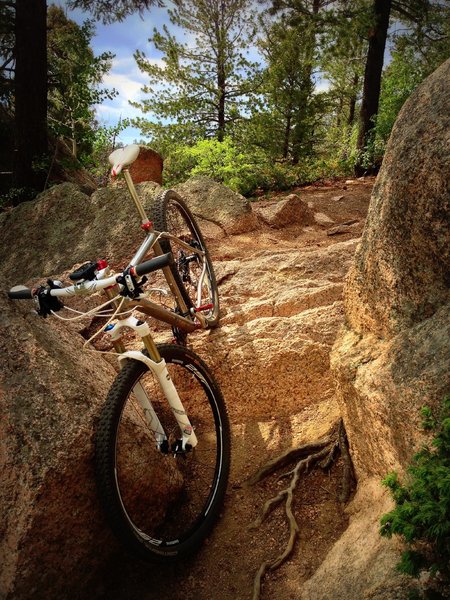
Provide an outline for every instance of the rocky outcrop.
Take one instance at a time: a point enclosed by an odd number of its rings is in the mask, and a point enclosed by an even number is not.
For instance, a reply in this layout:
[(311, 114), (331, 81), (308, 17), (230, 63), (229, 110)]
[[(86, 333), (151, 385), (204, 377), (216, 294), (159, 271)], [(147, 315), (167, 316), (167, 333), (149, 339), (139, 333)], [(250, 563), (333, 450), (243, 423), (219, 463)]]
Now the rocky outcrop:
[[(76, 184), (64, 183), (53, 187), (30, 202), (22, 203), (13, 211), (0, 213), (0, 233), (2, 240), (0, 251), (0, 261), (2, 272), (10, 283), (22, 283), (34, 277), (50, 277), (69, 269), (76, 263), (104, 258), (113, 265), (132, 256), (143, 240), (140, 219), (123, 181), (119, 181), (115, 186), (97, 189), (90, 197), (83, 193)], [(190, 180), (175, 189), (184, 197), (194, 213), (200, 217), (201, 224), (207, 237), (219, 237), (225, 234), (251, 230), (258, 226), (258, 221), (247, 200), (224, 186), (203, 178)], [(146, 182), (135, 186), (150, 219), (154, 197), (162, 190), (156, 182)]]
[(397, 573), (393, 569), (399, 558), (401, 547), (395, 540), (388, 540), (379, 536), (379, 516), (392, 508), (391, 503), (377, 481), (372, 479), (366, 481), (358, 486), (357, 494), (347, 509), (350, 519), (350, 524), (337, 543), (332, 547), (325, 560), (316, 572), (302, 587), (300, 598), (306, 600), (406, 600), (416, 586), (413, 580)]
[(76, 582), (87, 578), (105, 558), (105, 550), (115, 544), (106, 526), (98, 505), (93, 474), (93, 424), (115, 372), (106, 364), (99, 370), (91, 354), (82, 352), (82, 339), (57, 322), (42, 319), (31, 313), (29, 305), (8, 302), (2, 292), (0, 299), (0, 350), (2, 357), (0, 369), (0, 454), (1, 458), (0, 481), (0, 503), (2, 514), (0, 533), (0, 598), (58, 597), (65, 589), (68, 597)]
[[(92, 438), (95, 421), (115, 370), (99, 356), (82, 351), (82, 342), (75, 329), (52, 319), (43, 320), (30, 314), (30, 303), (12, 303), (0, 298), (3, 329), (1, 414), (6, 416), (1, 425), (2, 454), (5, 458), (0, 477), (0, 502), (5, 516), (0, 546), (2, 570), (1, 588), (7, 597), (21, 599), (45, 589), (46, 597), (70, 596), (71, 587), (81, 586), (116, 547), (109, 533), (97, 504), (92, 466)], [(309, 427), (322, 436), (339, 414), (329, 367), (329, 352), (342, 319), (342, 280), (351, 263), (357, 241), (351, 240), (325, 247), (281, 248), (268, 247), (237, 252), (238, 258), (215, 263), (222, 304), (221, 327), (215, 331), (199, 333), (188, 340), (207, 361), (222, 387), (232, 421), (248, 431), (261, 427), (271, 431), (277, 420), (290, 422), (279, 441), (286, 445)], [(11, 284), (38, 276), (57, 275), (89, 257), (96, 258), (103, 247), (111, 262), (123, 262), (142, 237), (137, 216), (123, 188), (99, 189), (90, 199), (68, 183), (51, 189), (41, 200), (23, 205), (3, 216), (2, 232), (9, 252), (2, 248), (3, 280)], [(148, 209), (160, 187), (150, 183), (137, 186)], [(16, 237), (21, 252), (11, 252)], [(166, 340), (172, 335), (166, 328), (162, 334)]]
[(141, 146), (137, 160), (130, 166), (130, 173), (135, 184), (145, 182), (152, 181), (162, 185), (163, 159), (155, 150)]
[(450, 277), (450, 217), (449, 166), (450, 138), (449, 85), (450, 63), (447, 61), (415, 91), (403, 108), (391, 135), (387, 152), (373, 192), (364, 235), (348, 280), (345, 302), (348, 323), (353, 330), (363, 333), (370, 332), (379, 337), (388, 337), (432, 316), (439, 307), (449, 301)]
[(194, 214), (204, 220), (213, 224), (227, 234), (237, 234), (254, 230), (259, 227), (257, 217), (253, 212), (249, 200), (228, 188), (206, 177), (195, 177), (175, 188), (186, 200)]
[(342, 319), (342, 284), (344, 276), (349, 267), (356, 245), (354, 239), (325, 248), (294, 250), (262, 250), (248, 255), (242, 254), (240, 259), (216, 264), (217, 277), (220, 285), (222, 307), (221, 328), (207, 333), (202, 339), (192, 338), (200, 353), (205, 352), (228, 401), (228, 408), (232, 418), (241, 412), (241, 403), (244, 398), (247, 420), (263, 419), (271, 415), (284, 416), (292, 414), (292, 396), (294, 392), (297, 411), (314, 406), (320, 401), (333, 402), (334, 384), (329, 368), (329, 353)]
[(280, 228), (296, 224), (309, 225), (315, 222), (313, 213), (306, 203), (296, 194), (291, 194), (275, 202), (265, 206), (259, 202), (255, 208), (255, 212), (262, 221), (271, 227)]
[[(420, 419), (418, 410), (424, 403), (436, 407), (450, 388), (448, 368), (450, 353), (448, 345), (450, 288), (450, 197), (448, 185), (450, 178), (450, 90), (448, 84), (450, 73), (449, 60), (416, 90), (403, 108), (392, 133), (382, 169), (374, 189), (365, 231), (345, 286), (346, 327), (337, 341), (333, 360), (342, 391), (342, 405), (358, 471), (369, 474), (379, 474), (405, 465), (417, 444)], [(379, 441), (380, 431), (383, 439), (382, 450)]]
[(338, 399), (344, 419), (356, 472), (359, 479), (358, 506), (365, 504), (371, 508), (362, 512), (349, 507), (353, 513), (349, 528), (305, 588), (304, 598), (328, 599), (332, 588), (334, 599), (408, 598), (408, 591), (393, 569), (400, 554), (392, 551), (392, 542), (382, 541), (377, 532), (377, 520), (390, 506), (386, 493), (383, 499), (379, 482), (382, 476), (393, 469), (402, 472), (424, 438), (420, 430), (420, 406), (428, 405), (437, 411), (443, 398), (450, 390), (450, 348), (448, 342), (450, 334), (450, 198), (448, 184), (450, 180), (450, 87), (450, 61), (447, 61), (416, 90), (403, 108), (395, 125), (372, 197), (366, 228), (345, 286), (344, 297), (346, 322), (337, 339), (332, 354), (332, 367), (338, 383)]
[[(131, 257), (143, 239), (139, 216), (122, 181), (117, 187), (99, 189), (90, 197), (81, 192), (75, 184), (66, 183), (55, 186), (32, 201), (21, 204), (13, 211), (0, 214), (0, 230), (3, 242), (0, 248), (0, 258), (1, 270), (9, 284), (22, 283), (34, 277), (50, 277), (69, 269), (76, 263), (105, 258), (112, 263)], [(151, 182), (137, 185), (138, 192), (146, 208), (150, 208), (155, 194), (161, 189), (157, 184)]]

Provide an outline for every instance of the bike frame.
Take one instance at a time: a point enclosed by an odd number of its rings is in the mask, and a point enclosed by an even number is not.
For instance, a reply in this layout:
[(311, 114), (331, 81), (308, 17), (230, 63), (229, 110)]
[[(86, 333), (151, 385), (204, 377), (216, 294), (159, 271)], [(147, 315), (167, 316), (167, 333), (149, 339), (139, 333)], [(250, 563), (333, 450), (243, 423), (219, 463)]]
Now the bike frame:
[[(162, 272), (179, 309), (180, 315), (142, 296), (132, 299), (126, 298), (126, 307), (133, 307), (147, 315), (164, 322), (185, 332), (189, 333), (199, 328), (206, 328), (206, 323), (200, 312), (195, 309), (200, 307), (201, 290), (206, 272), (206, 264), (204, 261), (202, 273), (199, 280), (197, 291), (198, 299), (196, 308), (188, 309), (174, 278), (169, 266), (163, 267)], [(164, 254), (158, 241), (162, 238), (170, 240), (192, 253), (198, 254), (202, 259), (205, 253), (201, 250), (193, 247), (176, 237), (166, 232), (159, 232), (154, 230), (151, 222), (146, 215), (143, 205), (138, 196), (128, 169), (123, 169), (122, 171), (131, 197), (135, 204), (142, 221), (141, 226), (146, 233), (146, 237), (126, 268), (139, 265), (151, 249), (156, 257)], [(50, 295), (60, 297), (79, 295), (88, 295), (117, 286), (117, 275), (106, 277), (108, 269), (103, 269), (97, 276), (96, 281), (85, 281), (60, 289), (51, 289)]]
[[(161, 238), (170, 240), (190, 252), (204, 258), (205, 252), (166, 232), (159, 232), (154, 229), (146, 214), (135, 188), (128, 169), (120, 167), (131, 197), (135, 204), (141, 219), (141, 226), (145, 233), (146, 237), (123, 273), (110, 275), (108, 265), (98, 272), (95, 280), (83, 280), (65, 288), (53, 287), (47, 291), (52, 297), (71, 297), (79, 295), (90, 295), (102, 290), (117, 309), (124, 307), (126, 312), (129, 308), (134, 308), (158, 320), (162, 321), (187, 333), (199, 328), (206, 328), (206, 322), (200, 311), (204, 308), (200, 305), (201, 299), (201, 291), (206, 271), (206, 263), (204, 262), (197, 289), (197, 306), (188, 309), (171, 270), (167, 263), (161, 269), (168, 285), (175, 299), (179, 312), (175, 312), (150, 300), (141, 294), (133, 298), (125, 295), (119, 303), (118, 296), (125, 287), (130, 289), (129, 283), (134, 281), (129, 273), (129, 269), (138, 266), (151, 250), (156, 257), (164, 255), (159, 242)], [(121, 366), (126, 359), (136, 360), (145, 364), (155, 376), (172, 410), (181, 432), (181, 450), (187, 450), (196, 446), (198, 441), (193, 428), (185, 411), (177, 391), (172, 381), (165, 361), (161, 356), (151, 334), (148, 324), (131, 316), (117, 315), (117, 321), (106, 326), (104, 330), (110, 337)], [(144, 411), (155, 434), (157, 446), (162, 450), (167, 437), (162, 426), (142, 385), (138, 382), (133, 388), (133, 392)], [(147, 355), (140, 351), (127, 350), (122, 340), (122, 328), (130, 328), (141, 338), (147, 351)], [(34, 288), (31, 293), (39, 307), (38, 288)], [(118, 282), (125, 275), (125, 286)]]

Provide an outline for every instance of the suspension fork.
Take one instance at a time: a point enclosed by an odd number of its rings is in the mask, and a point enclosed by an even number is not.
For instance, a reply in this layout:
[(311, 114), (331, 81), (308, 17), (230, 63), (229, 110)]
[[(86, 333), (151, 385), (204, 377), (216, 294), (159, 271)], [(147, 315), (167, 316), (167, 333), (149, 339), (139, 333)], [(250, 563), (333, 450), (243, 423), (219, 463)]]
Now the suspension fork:
[[(151, 335), (149, 325), (133, 317), (129, 317), (118, 321), (108, 332), (113, 342), (118, 342), (123, 345), (121, 341), (121, 328), (127, 327), (135, 331), (142, 339), (149, 356), (147, 356), (140, 351), (125, 350), (118, 355), (119, 363), (128, 358), (142, 362), (151, 370), (157, 379), (165, 397), (169, 404), (180, 429), (181, 437), (181, 447), (183, 451), (196, 446), (198, 441), (175, 386), (170, 376), (165, 360), (161, 357), (157, 347)], [(160, 450), (167, 436), (144, 388), (141, 384), (137, 383), (133, 390), (148, 420), (150, 426), (155, 433), (157, 443)]]

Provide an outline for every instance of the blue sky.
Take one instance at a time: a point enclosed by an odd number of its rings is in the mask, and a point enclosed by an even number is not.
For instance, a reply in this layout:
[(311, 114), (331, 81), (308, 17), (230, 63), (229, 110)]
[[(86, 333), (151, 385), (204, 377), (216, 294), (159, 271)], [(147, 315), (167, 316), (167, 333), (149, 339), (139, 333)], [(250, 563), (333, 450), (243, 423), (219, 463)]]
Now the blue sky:
[[(163, 24), (169, 24), (167, 9), (152, 7), (151, 11), (146, 11), (142, 18), (137, 14), (131, 16), (122, 22), (109, 25), (104, 25), (99, 21), (96, 26), (96, 34), (91, 44), (96, 55), (106, 51), (114, 52), (115, 56), (110, 73), (104, 79), (104, 86), (108, 88), (115, 88), (119, 94), (112, 100), (106, 100), (96, 108), (97, 117), (100, 123), (105, 126), (112, 126), (117, 124), (120, 118), (131, 118), (142, 115), (141, 111), (129, 105), (129, 101), (137, 101), (144, 97), (140, 90), (147, 81), (146, 76), (140, 72), (133, 57), (133, 53), (138, 49), (144, 52), (149, 59), (157, 61), (162, 57), (148, 41), (155, 27), (161, 29)], [(118, 140), (126, 144), (141, 138), (139, 130), (131, 127), (123, 131)], [(79, 23), (91, 17), (90, 13), (85, 13), (79, 10), (73, 11), (67, 10), (67, 17)], [(66, 4), (64, 0), (54, 0), (53, 3), (66, 9)]]
[[(114, 99), (105, 101), (96, 107), (97, 118), (100, 124), (106, 126), (115, 126), (121, 119), (142, 116), (142, 112), (130, 105), (128, 101), (138, 101), (146, 97), (140, 90), (148, 81), (148, 77), (139, 70), (133, 57), (134, 52), (138, 50), (143, 51), (148, 59), (156, 62), (161, 61), (161, 55), (148, 40), (151, 36), (155, 27), (159, 30), (166, 24), (171, 32), (176, 34), (178, 39), (186, 35), (183, 31), (171, 24), (168, 15), (167, 8), (152, 7), (141, 16), (137, 13), (118, 23), (104, 25), (99, 21), (96, 25), (96, 34), (91, 43), (94, 53), (98, 55), (105, 51), (109, 51), (115, 54), (110, 72), (103, 80), (104, 87), (117, 89), (118, 94)], [(89, 13), (78, 10), (72, 11), (67, 9), (66, 0), (49, 0), (49, 4), (55, 4), (65, 9), (68, 17), (80, 24), (87, 19), (92, 18)], [(117, 141), (127, 144), (131, 143), (142, 138), (139, 128), (129, 127), (121, 132)], [(251, 56), (251, 60), (257, 60), (256, 50)], [(170, 8), (171, 2), (166, 0), (165, 4)]]
[[(115, 126), (120, 119), (142, 116), (141, 111), (131, 106), (128, 101), (139, 101), (145, 97), (141, 90), (142, 86), (148, 83), (148, 77), (140, 72), (133, 57), (134, 53), (137, 49), (143, 51), (149, 60), (160, 61), (162, 56), (147, 39), (152, 35), (155, 26), (160, 31), (165, 23), (171, 32), (176, 33), (178, 38), (181, 32), (171, 24), (168, 17), (167, 8), (152, 7), (149, 11), (145, 11), (141, 17), (137, 14), (131, 16), (122, 22), (104, 26), (100, 21), (96, 25), (96, 34), (91, 44), (96, 56), (108, 50), (115, 54), (110, 72), (104, 79), (104, 86), (108, 88), (115, 88), (118, 93), (114, 99), (105, 101), (96, 107), (97, 118), (100, 124), (106, 126)], [(65, 0), (50, 0), (48, 1), (62, 7), (67, 11), (67, 16), (80, 24), (92, 16), (79, 10), (73, 11), (67, 10)], [(120, 133), (118, 140), (124, 144), (128, 144), (141, 139), (140, 130), (130, 127)], [(318, 79), (316, 89), (320, 90), (328, 87), (327, 82)], [(258, 60), (256, 49), (250, 55), (250, 60)], [(166, 5), (170, 6), (171, 2), (166, 0)]]

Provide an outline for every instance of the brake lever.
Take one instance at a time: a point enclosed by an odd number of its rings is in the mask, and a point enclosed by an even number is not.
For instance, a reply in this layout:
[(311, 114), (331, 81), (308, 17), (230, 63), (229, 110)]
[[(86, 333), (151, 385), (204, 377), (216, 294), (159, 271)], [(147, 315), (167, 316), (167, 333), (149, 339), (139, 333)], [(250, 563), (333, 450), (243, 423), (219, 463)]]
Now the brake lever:
[(50, 295), (50, 289), (60, 289), (62, 286), (60, 282), (49, 279), (47, 281), (48, 287), (40, 286), (35, 295), (38, 304), (37, 313), (44, 318), (51, 314), (51, 312), (56, 312), (64, 308), (64, 304), (56, 297)]

